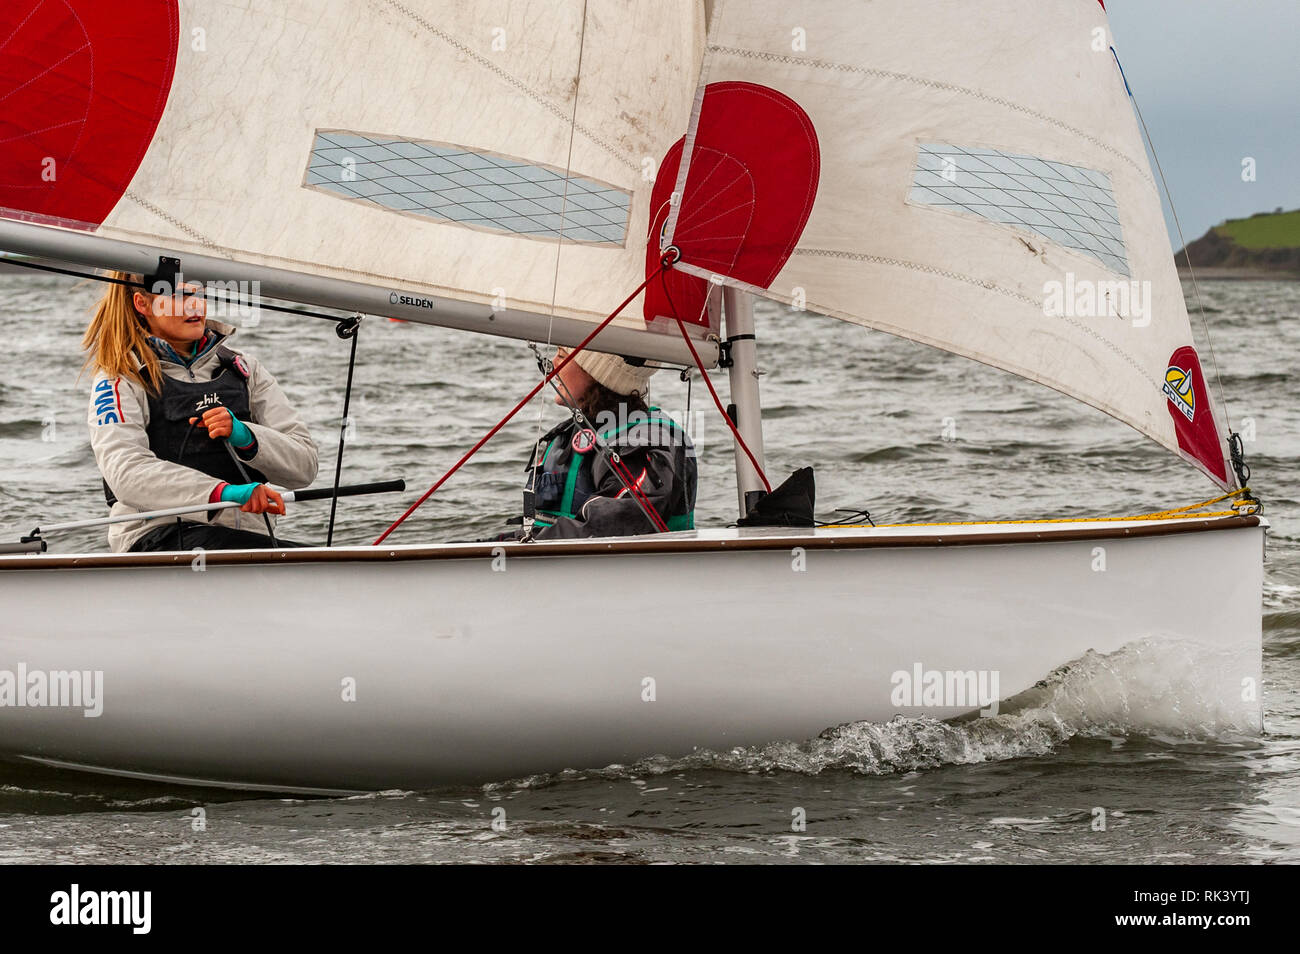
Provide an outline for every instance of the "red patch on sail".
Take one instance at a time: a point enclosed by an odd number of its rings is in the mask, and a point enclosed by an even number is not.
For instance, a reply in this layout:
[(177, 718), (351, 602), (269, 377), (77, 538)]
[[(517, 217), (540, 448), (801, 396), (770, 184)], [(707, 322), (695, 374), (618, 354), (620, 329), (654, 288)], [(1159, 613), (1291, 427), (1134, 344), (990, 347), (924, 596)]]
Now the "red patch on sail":
[(176, 0), (133, 0), (129, 3), (105, 3), (100, 0), (11, 0), (0, 6), (0, 144), (0, 207), (37, 217), (93, 226), (100, 224), (124, 193), (148, 147), (165, 106), (174, 70), (179, 32)]
[(1174, 424), (1179, 447), (1206, 467), (1210, 473), (1226, 483), (1227, 477), (1220, 437), (1213, 415), (1199, 359), (1194, 348), (1186, 345), (1176, 350), (1170, 357), (1163, 384), (1163, 389)]
[[(680, 249), (683, 262), (762, 288), (768, 288), (789, 257), (807, 221), (817, 192), (820, 164), (818, 140), (810, 118), (792, 99), (774, 90), (745, 82), (714, 83), (705, 88), (691, 161), (672, 243)], [(701, 317), (707, 292), (707, 281), (672, 270), (646, 289), (645, 318), (679, 315), (684, 320), (707, 325), (707, 316)], [(646, 273), (658, 268), (660, 238), (670, 211), (669, 199), (676, 183), (685, 139), (672, 146), (661, 164), (652, 194)]]

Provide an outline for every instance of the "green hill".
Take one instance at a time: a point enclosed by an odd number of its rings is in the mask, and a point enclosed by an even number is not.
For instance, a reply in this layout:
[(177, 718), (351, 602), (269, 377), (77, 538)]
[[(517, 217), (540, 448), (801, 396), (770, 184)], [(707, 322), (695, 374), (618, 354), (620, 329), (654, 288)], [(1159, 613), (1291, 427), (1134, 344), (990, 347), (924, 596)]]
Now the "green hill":
[(1300, 210), (1279, 211), (1271, 213), (1260, 213), (1245, 219), (1230, 220), (1209, 230), (1204, 236), (1188, 244), (1185, 250), (1176, 253), (1176, 263), (1181, 268), (1185, 267), (1189, 256), (1194, 269), (1208, 277), (1245, 278), (1300, 278)]
[(1249, 249), (1300, 248), (1300, 209), (1281, 213), (1263, 213), (1247, 219), (1230, 220), (1214, 230), (1229, 238), (1238, 245)]

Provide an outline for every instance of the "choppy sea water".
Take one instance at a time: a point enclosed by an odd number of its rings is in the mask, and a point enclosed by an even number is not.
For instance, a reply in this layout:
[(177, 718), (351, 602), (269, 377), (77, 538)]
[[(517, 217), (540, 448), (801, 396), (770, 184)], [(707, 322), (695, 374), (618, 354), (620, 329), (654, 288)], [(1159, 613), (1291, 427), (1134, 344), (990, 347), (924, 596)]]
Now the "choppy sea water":
[[(28, 766), (0, 765), (0, 862), (746, 862), (1300, 862), (1300, 435), (1293, 364), (1300, 355), (1300, 283), (1201, 283), (1234, 426), (1255, 437), (1245, 446), (1273, 528), (1264, 589), (1264, 736), (1247, 738), (1198, 718), (1194, 681), (1153, 644), (1075, 660), (991, 718), (954, 725), (919, 719), (831, 727), (816, 739), (775, 739), (757, 748), (651, 757), (628, 766), (575, 766), (548, 776), (498, 780), (481, 787), (307, 799), (250, 796), (73, 775)], [(1208, 498), (1214, 489), (1187, 466), (1111, 419), (1030, 382), (906, 341), (759, 303), (758, 320), (768, 466), (774, 476), (811, 462), (817, 469), (819, 515), (866, 507), (879, 522), (1136, 513)], [(381, 320), (363, 325), (344, 482), (406, 477), (411, 493), (342, 503), (335, 540), (368, 543), (535, 382), (536, 369), (525, 345)], [(0, 356), (0, 540), (13, 540), (36, 525), (102, 514), (99, 480), (84, 430), (88, 378), (77, 379), (80, 333), (100, 286), (58, 277), (0, 272), (8, 329)], [(400, 541), (472, 539), (494, 533), (518, 508), (523, 459), (538, 428), (559, 420), (539, 399), (399, 531)], [(265, 361), (300, 408), (322, 448), (322, 483), (332, 468), (348, 351), (324, 321), (265, 312), (235, 340)], [(693, 396), (701, 472), (700, 524), (726, 524), (736, 509), (730, 444), (697, 380)], [(304, 541), (324, 539), (324, 507), (294, 507), (284, 532)], [(687, 405), (686, 385), (665, 371), (654, 379), (654, 400), (680, 417)], [(56, 552), (104, 549), (98, 530), (58, 537)], [(1106, 831), (1094, 831), (1095, 808), (1106, 810)]]

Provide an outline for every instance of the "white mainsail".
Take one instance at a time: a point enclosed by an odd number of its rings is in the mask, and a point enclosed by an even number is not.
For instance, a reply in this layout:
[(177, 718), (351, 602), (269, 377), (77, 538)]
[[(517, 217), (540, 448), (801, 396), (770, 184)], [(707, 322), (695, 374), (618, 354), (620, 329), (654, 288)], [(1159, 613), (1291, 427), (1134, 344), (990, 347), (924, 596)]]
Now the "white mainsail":
[[(872, 0), (735, 0), (626, 3), (619, 0), (373, 0), (361, 5), (262, 0), (233, 4), (141, 0), (126, 7), (19, 0), (1, 10), (0, 218), (46, 222), (45, 232), (179, 252), (185, 260), (275, 270), (285, 294), (347, 282), (399, 316), (434, 321), (436, 300), (473, 306), (449, 325), (573, 344), (643, 281), (660, 248), (675, 243), (684, 257), (597, 343), (649, 357), (685, 356), (673, 321), (644, 321), (639, 315), (679, 315), (703, 334), (701, 277), (718, 279), (780, 301), (938, 346), (1051, 386), (1125, 421), (1232, 488), (1223, 427), (1200, 364), (1141, 138), (1098, 0)], [(59, 243), (22, 234), (20, 251), (51, 255)], [(0, 241), (19, 227), (0, 221)]]
[[(1234, 488), (1223, 433), (1201, 371), (1155, 185), (1099, 0), (1004, 0), (974, 4), (965, 0), (718, 0), (713, 9), (694, 113), (675, 190), (681, 197), (668, 220), (661, 243), (680, 247), (683, 271), (727, 281), (767, 297), (943, 348), (1052, 386), (1121, 420), (1186, 458), (1224, 488)], [(792, 249), (768, 248), (781, 268), (766, 285), (742, 278), (720, 261), (733, 254), (735, 238), (684, 227), (739, 205), (734, 188), (717, 200), (728, 169), (717, 157), (733, 125), (739, 138), (749, 133), (725, 95), (748, 86), (768, 100), (789, 98), (784, 113), (801, 113), (773, 147), (788, 170), (782, 202), (797, 203), (812, 181), (816, 199)], [(750, 198), (741, 229), (763, 220), (774, 198), (771, 193)], [(735, 179), (758, 177), (765, 156), (753, 152)], [(693, 195), (691, 168), (703, 160), (707, 172), (698, 172)], [(791, 144), (811, 128), (810, 145)]]
[[(1, 14), (0, 91), (24, 116), (8, 140), (21, 148), (0, 163), (0, 216), (89, 229), (98, 236), (188, 253), (376, 286), (387, 296), (438, 297), (537, 315), (535, 337), (546, 340), (550, 316), (600, 321), (645, 278), (645, 247), (655, 163), (687, 126), (704, 40), (704, 8), (691, 0), (630, 4), (615, 0), (381, 0), (362, 3), (256, 0), (235, 4), (144, 0), (106, 15), (95, 2), (19, 0)], [(158, 105), (155, 129), (142, 122), (143, 156), (103, 219), (32, 215), (40, 188), (38, 158), (51, 155), (70, 176), (134, 146), (124, 132), (93, 156), (69, 134), (94, 125), (96, 109), (118, 110), (123, 128)], [(96, 69), (95, 58), (133, 47), (142, 61), (174, 53), (173, 69)], [(640, 305), (632, 305), (618, 324), (641, 330)]]

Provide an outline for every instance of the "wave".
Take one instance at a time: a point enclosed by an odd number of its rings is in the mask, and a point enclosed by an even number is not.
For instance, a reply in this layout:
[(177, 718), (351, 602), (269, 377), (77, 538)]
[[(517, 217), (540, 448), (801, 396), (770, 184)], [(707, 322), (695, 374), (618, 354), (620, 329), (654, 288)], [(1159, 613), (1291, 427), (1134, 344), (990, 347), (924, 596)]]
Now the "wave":
[(1154, 637), (1139, 640), (1107, 655), (1092, 651), (1052, 672), (1035, 686), (1003, 702), (994, 717), (969, 716), (946, 722), (927, 717), (897, 717), (885, 723), (858, 722), (835, 726), (805, 741), (780, 741), (725, 751), (699, 750), (683, 757), (654, 756), (631, 764), (532, 776), (485, 786), (486, 791), (514, 788), (535, 788), (572, 780), (635, 778), (687, 771), (716, 770), (745, 773), (788, 772), (811, 775), (829, 771), (845, 771), (865, 775), (884, 775), (1049, 755), (1073, 739), (1152, 738), (1168, 744), (1198, 743), (1255, 744), (1261, 729), (1256, 708), (1231, 704), (1233, 677), (1223, 683), (1222, 674), (1241, 672), (1246, 660), (1184, 640)]

